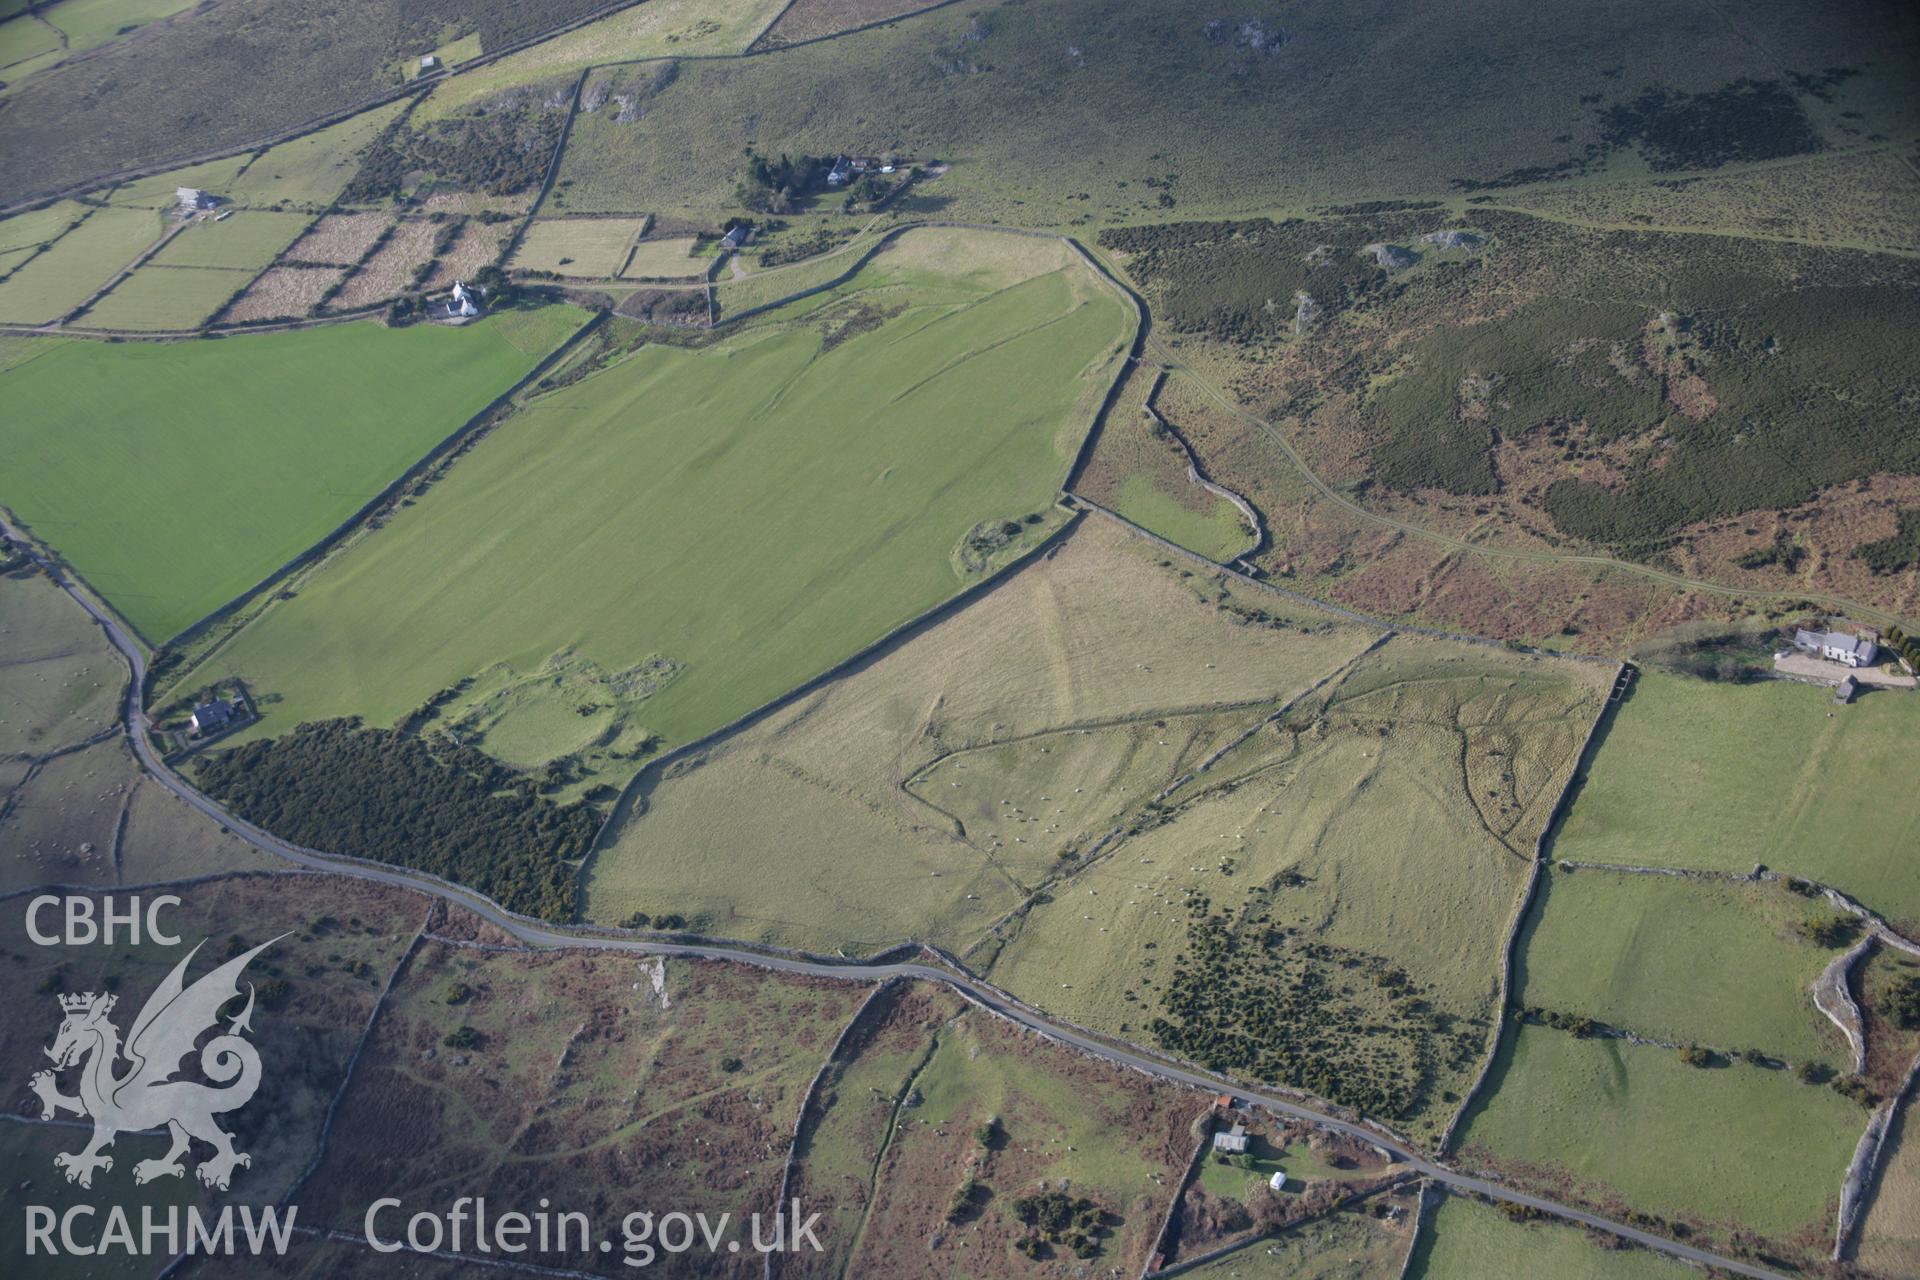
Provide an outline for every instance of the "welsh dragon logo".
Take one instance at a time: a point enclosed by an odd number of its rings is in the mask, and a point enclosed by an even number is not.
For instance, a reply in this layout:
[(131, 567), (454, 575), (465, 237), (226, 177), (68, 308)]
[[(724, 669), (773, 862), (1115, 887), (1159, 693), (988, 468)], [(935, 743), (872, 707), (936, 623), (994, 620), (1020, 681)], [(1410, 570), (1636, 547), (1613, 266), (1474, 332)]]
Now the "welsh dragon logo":
[[(90, 1188), (95, 1170), (110, 1170), (114, 1161), (102, 1151), (121, 1133), (167, 1128), (172, 1146), (162, 1158), (142, 1160), (133, 1167), (136, 1184), (185, 1173), (182, 1161), (194, 1139), (214, 1148), (214, 1155), (197, 1164), (197, 1177), (210, 1187), (227, 1190), (236, 1167), (251, 1165), (250, 1155), (234, 1150), (233, 1137), (215, 1124), (214, 1115), (240, 1109), (254, 1096), (262, 1077), (258, 1051), (246, 1039), (255, 1000), (249, 982), (245, 1008), (199, 1050), (200, 1071), (213, 1085), (174, 1078), (204, 1032), (219, 1028), (221, 1008), (239, 995), (238, 974), (276, 938), (232, 958), (188, 987), (183, 977), (199, 945), (177, 964), (141, 1008), (123, 1046), (118, 1028), (108, 1019), (118, 999), (110, 994), (70, 994), (59, 997), (64, 1019), (52, 1046), (45, 1051), (56, 1067), (35, 1073), (30, 1083), (43, 1105), (43, 1121), (65, 1111), (92, 1118), (92, 1138), (80, 1152), (55, 1154), (54, 1163), (70, 1181)], [(79, 1095), (71, 1097), (58, 1093), (55, 1073), (80, 1066)]]

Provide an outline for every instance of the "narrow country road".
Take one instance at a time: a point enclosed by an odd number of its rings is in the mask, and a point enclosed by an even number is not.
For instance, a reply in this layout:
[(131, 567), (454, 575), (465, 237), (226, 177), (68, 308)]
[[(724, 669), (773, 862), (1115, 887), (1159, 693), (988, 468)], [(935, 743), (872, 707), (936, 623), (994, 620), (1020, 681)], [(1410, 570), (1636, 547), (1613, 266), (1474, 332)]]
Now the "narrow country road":
[(232, 815), (173, 771), (153, 750), (141, 697), (147, 666), (143, 648), (112, 614), (75, 587), (19, 530), (0, 518), (0, 532), (20, 545), (100, 626), (131, 667), (125, 712), (125, 729), (138, 760), (160, 785), (254, 847), (304, 869), (360, 878), (434, 896), (470, 911), (528, 946), (587, 949), (731, 961), (787, 973), (843, 979), (879, 980), (894, 977), (946, 984), (983, 1007), (1043, 1035), (1104, 1060), (1166, 1080), (1208, 1091), (1230, 1093), (1274, 1113), (1320, 1125), (1373, 1145), (1421, 1175), (1460, 1191), (1531, 1208), (1687, 1261), (1759, 1280), (1787, 1280), (1781, 1273), (1679, 1242), (1428, 1160), (1389, 1134), (1233, 1081), (1177, 1064), (1132, 1047), (1108, 1042), (1052, 1019), (991, 984), (946, 968), (923, 963), (832, 963), (721, 945), (653, 941), (549, 924), (513, 914), (483, 895), (429, 874), (302, 848)]

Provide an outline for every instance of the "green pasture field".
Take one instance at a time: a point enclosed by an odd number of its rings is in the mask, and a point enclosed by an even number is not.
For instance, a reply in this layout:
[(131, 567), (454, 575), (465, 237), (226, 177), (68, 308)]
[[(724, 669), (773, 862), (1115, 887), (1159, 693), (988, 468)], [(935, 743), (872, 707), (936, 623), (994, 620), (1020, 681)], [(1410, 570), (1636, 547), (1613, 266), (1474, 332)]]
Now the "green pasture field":
[(703, 274), (705, 262), (692, 256), (696, 240), (691, 237), (639, 241), (620, 273), (627, 278), (684, 278)]
[[(1635, 164), (1638, 135), (1609, 130), (1604, 112), (1655, 88), (1674, 94), (1670, 116), (1710, 110), (1735, 81), (1766, 81), (1792, 127), (1754, 139), (1728, 123), (1721, 156), (1771, 156), (1784, 146), (1808, 150), (1843, 140), (1839, 125), (1902, 133), (1913, 100), (1903, 71), (1875, 57), (1881, 36), (1869, 22), (1849, 33), (1789, 4), (1769, 3), (1735, 31), (1705, 15), (1687, 17), (1678, 43), (1670, 5), (1635, 0), (1565, 22), (1522, 0), (1399, 8), (1306, 7), (1260, 0), (1209, 33), (1208, 22), (1223, 17), (1202, 6), (1086, 0), (1035, 6), (974, 0), (852, 35), (733, 62), (688, 60), (652, 101), (643, 126), (598, 115), (580, 125), (560, 171), (580, 209), (642, 209), (708, 219), (731, 209), (744, 145), (769, 155), (888, 151), (952, 162), (953, 170), (902, 203), (944, 216), (1039, 226), (1302, 208), (1317, 202), (1455, 195), (1454, 180), (1501, 181), (1518, 170), (1581, 164), (1591, 144)], [(1828, 101), (1796, 91), (1781, 73), (1781, 61), (1861, 69)], [(1664, 117), (1641, 130), (1663, 142)], [(624, 146), (595, 143), (596, 133), (624, 138)], [(1860, 110), (1858, 127), (1838, 112)]]
[(1690, 1067), (1673, 1051), (1606, 1038), (1581, 1039), (1551, 1028), (1525, 1026), (1508, 1035), (1483, 1092), (1461, 1130), (1463, 1154), (1476, 1161), (1492, 1160), (1550, 1176), (1564, 1172), (1590, 1201), (1618, 1198), (1635, 1209), (1667, 1216), (1743, 1226), (1779, 1240), (1806, 1229), (1830, 1231), (1834, 1199), (1867, 1117), (1860, 1106), (1825, 1086), (1801, 1083), (1792, 1072), (1742, 1064), (1705, 1068)]
[(606, 278), (619, 275), (639, 237), (647, 230), (648, 218), (629, 218), (536, 220), (528, 229), (515, 254), (512, 267), (556, 272), (562, 275)]
[[(1020, 569), (980, 599), (860, 670), (703, 752), (695, 763), (642, 783), (640, 800), (618, 814), (585, 879), (587, 918), (616, 923), (637, 909), (711, 921), (712, 932), (823, 951), (870, 952), (912, 936), (964, 948), (1019, 899), (1077, 833), (1102, 831), (1107, 809), (1140, 803), (1171, 780), (1196, 743), (1307, 687), (1363, 648), (1374, 636), (1303, 609), (1298, 626), (1283, 630), (1246, 627), (1194, 596), (1177, 570), (1158, 566), (1152, 547), (1103, 521), (1075, 528), (1057, 553)], [(1075, 785), (1095, 792), (1072, 830), (1016, 845), (1002, 799), (1059, 823), (1043, 796), (1079, 802)], [(1001, 752), (1035, 769), (1015, 779), (990, 767)]]
[(64, 56), (60, 34), (53, 26), (34, 15), (22, 15), (0, 24), (0, 78), (12, 81), (50, 64), (47, 60), (50, 54), (56, 62)]
[(507, 90), (576, 73), (590, 66), (642, 59), (736, 53), (743, 51), (783, 8), (787, 0), (649, 0), (648, 4), (617, 12), (603, 19), (457, 77), (437, 89), (415, 117), (422, 122), (446, 118)]
[[(1495, 1010), (1500, 949), (1532, 856), (1532, 840), (1574, 765), (1574, 754), (1605, 693), (1605, 668), (1403, 635), (1343, 668), (1327, 691), (1226, 755), (1170, 798), (1171, 813), (1115, 848), (1030, 910), (986, 970), (997, 984), (1078, 1023), (1123, 1035), (1143, 1033), (1161, 1009), (1166, 980), (1188, 946), (1189, 902), (1200, 894), (1230, 920), (1268, 919), (1242, 946), (1277, 933), (1336, 947), (1404, 972), (1455, 1031), (1481, 1042)], [(1460, 1054), (1421, 1073), (1432, 1084), (1395, 1123), (1422, 1137), (1434, 1136), (1451, 1111), (1446, 1094), (1464, 1088), (1479, 1056)], [(1399, 997), (1391, 987), (1353, 980), (1354, 999), (1381, 1018)]]
[(157, 266), (241, 269), (256, 272), (266, 267), (300, 236), (312, 220), (307, 214), (241, 211), (219, 220), (205, 219), (190, 223), (150, 260)]
[(23, 752), (42, 754), (74, 745), (113, 725), (126, 678), (124, 667), (96, 625), (74, 601), (42, 574), (18, 571), (0, 576), (0, 649), (7, 657), (0, 665), (0, 754)]
[(406, 106), (405, 99), (371, 109), (326, 128), (271, 148), (254, 160), (222, 193), (240, 204), (257, 208), (284, 203), (317, 211), (331, 204), (343, 191), (357, 169), (360, 152), (377, 137)]
[[(426, 325), (392, 331), (370, 324), (159, 345), (75, 342), (0, 376), (0, 445), (10, 459), (0, 499), (52, 546), (150, 641), (162, 641), (240, 593), (319, 538), (535, 364), (539, 354), (514, 345), (506, 315), (457, 329)], [(576, 310), (557, 308), (536, 315), (549, 349), (583, 318)], [(218, 501), (189, 503), (181, 495), (212, 491)]]
[(96, 210), (85, 221), (62, 236), (46, 251), (23, 265), (0, 284), (0, 323), (39, 324), (57, 320), (89, 297), (157, 239), (162, 230), (159, 220), (149, 211), (110, 208)]
[(1920, 699), (1900, 692), (1869, 692), (1847, 707), (1836, 706), (1826, 689), (1781, 681), (1731, 687), (1649, 671), (1619, 711), (1554, 847), (1555, 858), (1749, 873), (1755, 864), (1833, 886), (1908, 927), (1920, 921), (1920, 861), (1902, 853), (1920, 846), (1920, 795), (1911, 786), (1911, 745), (1920, 726)]
[(1428, 1208), (1407, 1274), (1409, 1280), (1478, 1280), (1497, 1275), (1553, 1277), (1557, 1280), (1686, 1280), (1699, 1274), (1695, 1269), (1646, 1249), (1599, 1249), (1582, 1231), (1552, 1220), (1514, 1222), (1491, 1206), (1469, 1198), (1449, 1194)]
[(1778, 883), (1742, 884), (1593, 870), (1548, 872), (1518, 944), (1513, 999), (1522, 1004), (1582, 1015), (1640, 1035), (1680, 1043), (1696, 1043), (1723, 1051), (1754, 1048), (1797, 1065), (1811, 1059), (1845, 1070), (1849, 1053), (1836, 1028), (1812, 1003), (1811, 984), (1837, 953), (1795, 935), (1794, 924), (1827, 919), (1833, 908), (1795, 895)]
[(128, 277), (75, 321), (75, 327), (106, 330), (191, 330), (206, 321), (249, 282), (252, 272), (212, 267), (168, 267), (149, 262)]
[(36, 246), (57, 238), (88, 213), (87, 207), (75, 201), (59, 201), (47, 207), (0, 220), (0, 250), (11, 250)]
[[(927, 232), (869, 268), (858, 295), (696, 350), (651, 343), (587, 378), (540, 398), (489, 435), (418, 502), (303, 582), (296, 599), (270, 609), (214, 659), (282, 698), (260, 725), (269, 734), (305, 720), (349, 713), (390, 724), (438, 692), (502, 664), (527, 677), (564, 651), (640, 691), (644, 728), (673, 744), (703, 734), (766, 701), (958, 589), (948, 552), (978, 519), (1018, 516), (1047, 506), (1125, 347), (1130, 318), (1110, 291), (1054, 245), (1012, 274), (995, 274), (976, 234)], [(549, 741), (547, 759), (586, 748), (583, 727)]]
[(1410, 1241), (1357, 1210), (1344, 1210), (1305, 1222), (1272, 1237), (1258, 1239), (1243, 1248), (1185, 1273), (1201, 1280), (1366, 1280), (1397, 1275)]
[(1138, 474), (1127, 477), (1116, 496), (1114, 510), (1169, 540), (1218, 562), (1229, 561), (1251, 548), (1254, 537), (1236, 507), (1228, 501), (1199, 490), (1209, 509), (1202, 511), (1156, 485), (1150, 476)]
[(103, 198), (112, 205), (171, 211), (178, 203), (177, 192), (180, 187), (198, 188), (218, 198), (227, 198), (236, 178), (254, 158), (254, 153), (243, 153), (122, 184), (103, 194)]
[(66, 34), (69, 52), (80, 52), (130, 34), (139, 28), (194, 6), (197, 0), (60, 0), (55, 4), (42, 10), (45, 19)]

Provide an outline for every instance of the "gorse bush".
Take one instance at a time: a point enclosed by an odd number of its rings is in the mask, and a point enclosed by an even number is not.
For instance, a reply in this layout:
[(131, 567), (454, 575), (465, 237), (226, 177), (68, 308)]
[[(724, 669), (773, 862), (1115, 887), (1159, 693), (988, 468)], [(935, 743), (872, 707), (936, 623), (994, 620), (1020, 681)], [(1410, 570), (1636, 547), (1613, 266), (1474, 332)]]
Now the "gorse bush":
[(571, 918), (574, 908), (573, 860), (584, 856), (600, 823), (597, 813), (582, 804), (562, 806), (537, 794), (534, 783), (477, 750), (442, 739), (423, 739), (393, 730), (363, 728), (355, 718), (303, 724), (284, 737), (247, 743), (200, 762), (198, 783), (241, 816), (293, 842), (318, 849), (417, 868), (475, 888), (516, 912), (551, 920)]

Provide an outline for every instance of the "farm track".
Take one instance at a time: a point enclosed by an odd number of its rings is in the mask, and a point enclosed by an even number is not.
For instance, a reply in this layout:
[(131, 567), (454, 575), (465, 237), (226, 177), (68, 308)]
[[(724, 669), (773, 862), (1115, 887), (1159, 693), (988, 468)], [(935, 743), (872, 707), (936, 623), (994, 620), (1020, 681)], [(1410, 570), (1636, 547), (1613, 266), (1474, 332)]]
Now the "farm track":
[[(153, 750), (140, 694), (147, 664), (141, 646), (108, 610), (96, 604), (35, 550), (30, 552), (40, 567), (94, 619), (129, 665), (132, 675), (124, 708), (125, 729), (141, 766), (163, 787), (241, 840), (304, 871), (348, 876), (425, 894), (468, 911), (532, 949), (572, 949), (728, 961), (796, 975), (871, 981), (899, 978), (943, 984), (980, 1008), (1093, 1057), (1167, 1081), (1211, 1093), (1229, 1092), (1276, 1114), (1318, 1125), (1377, 1147), (1413, 1171), (1455, 1189), (1547, 1213), (1687, 1261), (1762, 1280), (1786, 1280), (1779, 1272), (1677, 1241), (1430, 1160), (1388, 1131), (1166, 1059), (1131, 1045), (1108, 1041), (1057, 1020), (964, 971), (918, 960), (834, 962), (798, 953), (757, 950), (738, 942), (680, 942), (614, 935), (587, 927), (554, 925), (512, 913), (484, 895), (429, 874), (301, 848), (231, 814), (172, 770)], [(16, 529), (0, 521), (0, 533), (32, 547)], [(914, 954), (939, 954), (919, 947)]]

